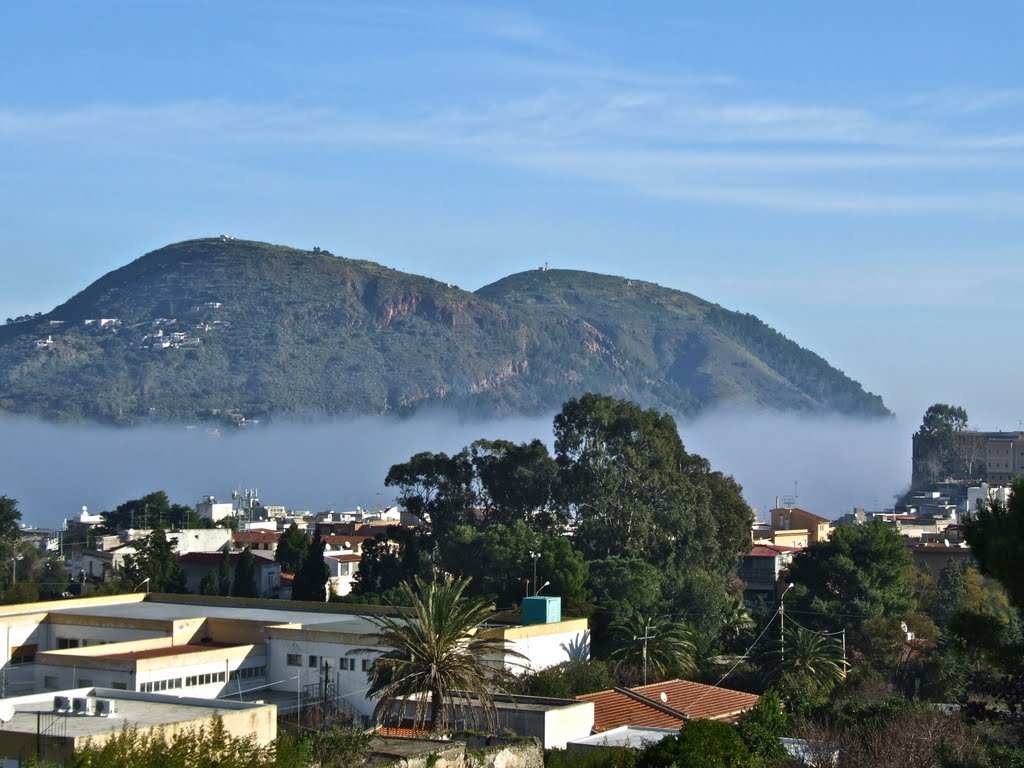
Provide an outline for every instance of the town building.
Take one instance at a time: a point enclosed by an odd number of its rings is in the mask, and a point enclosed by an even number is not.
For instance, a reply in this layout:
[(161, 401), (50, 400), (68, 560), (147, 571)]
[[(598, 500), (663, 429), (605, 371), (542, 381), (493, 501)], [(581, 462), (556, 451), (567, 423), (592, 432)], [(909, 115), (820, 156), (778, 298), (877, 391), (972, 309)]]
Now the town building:
[(52, 693), (38, 693), (8, 698), (4, 701), (6, 721), (0, 724), (0, 766), (25, 766), (30, 759), (51, 764), (64, 764), (86, 743), (99, 746), (131, 727), (142, 737), (160, 733), (169, 738), (179, 733), (211, 728), (214, 718), (219, 718), (227, 735), (237, 738), (252, 738), (259, 747), (271, 745), (277, 736), (277, 714), (275, 705), (269, 704), (145, 693), (89, 686)]
[(731, 722), (756, 705), (759, 699), (758, 695), (677, 679), (633, 688), (618, 688), (577, 696), (580, 700), (594, 702), (594, 732), (600, 733), (624, 726), (637, 726), (647, 728), (666, 728), (678, 731), (689, 721), (696, 719), (710, 719)]
[[(375, 647), (373, 616), (401, 611), (392, 607), (137, 593), (0, 607), (0, 697), (93, 687), (145, 693), (164, 693), (208, 699), (268, 700), (284, 709), (327, 700), (360, 723), (368, 723), (375, 703), (367, 696), (366, 672), (376, 656), (388, 649)], [(525, 656), (492, 660), (516, 672), (537, 671), (571, 659), (589, 658), (589, 628), (585, 618), (525, 624), (519, 614), (494, 614), (482, 631), (507, 641), (509, 649)]]

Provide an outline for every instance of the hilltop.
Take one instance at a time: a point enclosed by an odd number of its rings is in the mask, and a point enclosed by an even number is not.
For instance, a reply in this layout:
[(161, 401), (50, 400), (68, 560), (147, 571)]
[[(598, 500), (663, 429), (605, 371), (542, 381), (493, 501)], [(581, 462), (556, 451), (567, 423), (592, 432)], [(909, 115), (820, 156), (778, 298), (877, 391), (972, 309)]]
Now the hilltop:
[(0, 327), (0, 410), (63, 419), (85, 419), (130, 425), (144, 419), (173, 422), (335, 414), (405, 412), (430, 403), (446, 403), (462, 412), (485, 414), (538, 413), (556, 409), (567, 397), (596, 390), (686, 416), (725, 402), (775, 410), (887, 416), (882, 399), (752, 316), (736, 313), (689, 294), (641, 281), (576, 271), (546, 270), (512, 275), (473, 293), (431, 279), (329, 254), (224, 237), (186, 241), (154, 251), (104, 276), (49, 313)]

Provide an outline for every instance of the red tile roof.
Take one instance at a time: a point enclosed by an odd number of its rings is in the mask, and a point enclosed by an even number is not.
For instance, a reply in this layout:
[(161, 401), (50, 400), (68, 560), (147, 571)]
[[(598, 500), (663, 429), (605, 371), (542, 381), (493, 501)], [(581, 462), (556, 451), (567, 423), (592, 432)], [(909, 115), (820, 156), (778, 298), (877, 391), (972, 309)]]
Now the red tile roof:
[(274, 543), (278, 542), (283, 534), (278, 532), (262, 531), (248, 531), (246, 532), (236, 532), (232, 534), (232, 542), (240, 545), (256, 543)]
[(324, 542), (332, 546), (342, 547), (347, 543), (354, 549), (362, 545), (366, 541), (374, 537), (373, 536), (359, 535), (326, 535), (321, 537)]
[(761, 557), (769, 557), (774, 558), (781, 554), (797, 551), (797, 548), (758, 544), (753, 546), (749, 552), (743, 553), (744, 556)]
[(361, 562), (361, 555), (344, 553), (340, 554), (325, 553), (325, 557), (341, 562)]
[(581, 700), (595, 702), (595, 733), (626, 725), (680, 729), (690, 719), (732, 719), (755, 705), (759, 699), (757, 695), (681, 680), (672, 680), (631, 689), (618, 688), (576, 697)]

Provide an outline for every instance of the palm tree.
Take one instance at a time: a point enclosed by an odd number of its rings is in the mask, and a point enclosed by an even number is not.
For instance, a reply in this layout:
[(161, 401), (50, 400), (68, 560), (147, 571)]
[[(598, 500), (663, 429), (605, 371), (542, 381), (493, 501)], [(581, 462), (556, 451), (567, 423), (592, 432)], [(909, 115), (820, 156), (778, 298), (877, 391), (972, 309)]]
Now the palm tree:
[(694, 658), (695, 650), (690, 631), (683, 625), (672, 621), (667, 617), (646, 617), (639, 612), (635, 611), (610, 627), (613, 649), (609, 657), (627, 670), (636, 671), (642, 670), (644, 684), (647, 684), (648, 670), (660, 678), (664, 678), (669, 674), (690, 674), (697, 671), (697, 664)]
[(369, 695), (378, 699), (373, 715), (377, 724), (387, 721), (398, 703), (400, 720), (410, 700), (416, 701), (412, 727), (437, 733), (447, 731), (452, 724), (449, 720), (457, 707), (476, 724), (477, 714), (474, 701), (478, 701), (486, 729), (496, 730), (497, 716), (492, 690), (505, 692), (513, 677), (504, 664), (510, 659), (526, 659), (523, 655), (506, 647), (506, 641), (477, 630), (492, 612), (492, 607), (481, 598), (463, 596), (470, 580), (448, 578), (428, 584), (416, 576), (415, 587), (407, 582), (401, 584), (403, 601), (412, 608), (399, 616), (377, 616), (370, 619), (381, 631), (367, 638), (377, 647), (359, 649), (353, 653), (377, 652), (381, 646), (393, 649), (376, 657), (368, 671)]
[(735, 645), (744, 634), (754, 626), (754, 622), (749, 611), (740, 599), (732, 597), (723, 609), (721, 636), (726, 645)]
[(797, 626), (792, 626), (785, 629), (784, 644), (780, 643), (773, 653), (775, 664), (774, 676), (778, 679), (787, 679), (795, 684), (808, 685), (823, 693), (827, 693), (845, 677), (845, 669), (841, 645), (835, 638)]

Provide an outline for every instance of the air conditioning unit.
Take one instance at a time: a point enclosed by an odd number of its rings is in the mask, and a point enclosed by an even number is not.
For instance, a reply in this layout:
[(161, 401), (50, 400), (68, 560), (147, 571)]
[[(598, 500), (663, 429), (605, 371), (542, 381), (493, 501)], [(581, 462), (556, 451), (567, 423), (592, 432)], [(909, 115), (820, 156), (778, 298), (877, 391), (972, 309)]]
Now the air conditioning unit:
[(77, 714), (86, 714), (89, 700), (84, 697), (74, 697), (72, 700), (72, 711)]
[(55, 696), (53, 702), (53, 710), (56, 712), (65, 712), (69, 710), (71, 705), (69, 697), (65, 696)]
[(96, 699), (97, 713), (103, 717), (108, 717), (116, 714), (116, 708), (115, 701), (110, 699)]

